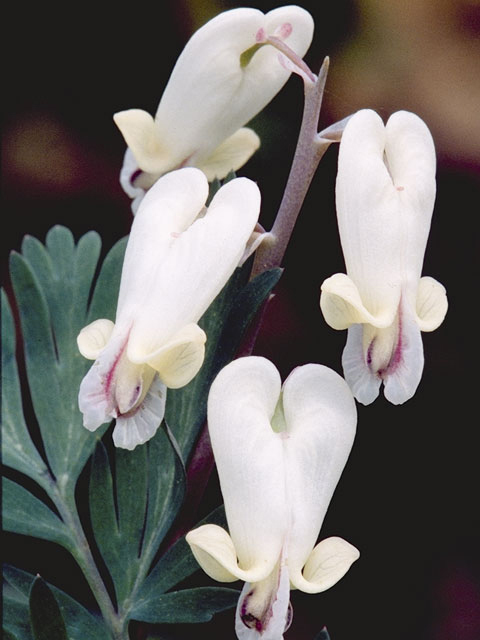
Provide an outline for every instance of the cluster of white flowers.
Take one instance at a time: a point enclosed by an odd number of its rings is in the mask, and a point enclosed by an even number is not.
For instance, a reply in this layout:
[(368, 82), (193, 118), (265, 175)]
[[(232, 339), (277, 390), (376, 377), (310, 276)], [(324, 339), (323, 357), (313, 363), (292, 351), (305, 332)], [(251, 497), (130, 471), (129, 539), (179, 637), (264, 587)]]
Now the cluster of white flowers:
[[(324, 516), (353, 444), (357, 419), (354, 398), (367, 405), (375, 399), (383, 381), (386, 398), (396, 405), (413, 397), (423, 371), (423, 350), (420, 331), (432, 331), (441, 324), (447, 309), (445, 290), (438, 282), (421, 274), (435, 196), (435, 151), (428, 127), (413, 113), (397, 112), (385, 124), (372, 110), (361, 110), (348, 119), (340, 144), (336, 193), (338, 222), (347, 274), (336, 274), (322, 282), (320, 306), (327, 323), (335, 329), (349, 329), (343, 360), (344, 378), (318, 363), (296, 368), (282, 385), (278, 371), (268, 359), (252, 356), (237, 359), (224, 368), (213, 383), (208, 400), (208, 425), (226, 509), (229, 533), (215, 525), (203, 525), (186, 536), (199, 565), (216, 581), (246, 581), (237, 607), (236, 632), (239, 639), (279, 640), (289, 623), (289, 590), (291, 586), (313, 594), (329, 588), (341, 578), (360, 554), (351, 544), (336, 536), (316, 543)], [(117, 420), (113, 436), (116, 446), (131, 449), (153, 437), (164, 416), (167, 388), (183, 387), (198, 373), (204, 358), (205, 332), (196, 324), (250, 248), (260, 212), (261, 193), (253, 181), (238, 177), (221, 187), (206, 210), (208, 182), (240, 168), (260, 145), (257, 134), (243, 126), (273, 98), (296, 69), (308, 84), (312, 79), (282, 52), (283, 43), (301, 60), (313, 36), (313, 19), (304, 9), (288, 5), (265, 14), (253, 9), (235, 9), (215, 17), (193, 36), (177, 61), (154, 118), (138, 108), (117, 113), (114, 118), (128, 145), (120, 182), (132, 199), (135, 216), (125, 256), (115, 323), (102, 318), (83, 329), (77, 340), (82, 355), (95, 361), (80, 386), (79, 403), (86, 429), (94, 430), (111, 419)]]

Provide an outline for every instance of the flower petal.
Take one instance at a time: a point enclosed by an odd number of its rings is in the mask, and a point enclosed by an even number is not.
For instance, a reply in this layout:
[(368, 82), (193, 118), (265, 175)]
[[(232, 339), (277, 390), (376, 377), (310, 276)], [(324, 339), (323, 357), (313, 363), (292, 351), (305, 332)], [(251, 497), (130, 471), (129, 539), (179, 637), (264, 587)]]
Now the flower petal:
[(283, 385), (283, 405), (286, 427), (286, 431), (283, 435), (286, 472), (287, 503), (289, 507), (291, 524), (287, 555), (291, 583), (300, 588), (302, 569), (316, 542), (325, 514), (350, 452), (355, 435), (357, 418), (354, 399), (346, 382), (334, 371), (321, 365), (310, 364), (294, 369)]
[(135, 360), (134, 355), (129, 355), (134, 362), (145, 362), (159, 373), (161, 380), (170, 388), (179, 388), (188, 384), (198, 372), (204, 360), (205, 349), (204, 345), (207, 337), (204, 331), (197, 325), (192, 323), (182, 328), (173, 338), (154, 353), (148, 354), (139, 360)]
[(420, 279), (417, 292), (416, 307), (416, 317), (418, 325), (421, 331), (433, 331), (441, 325), (448, 309), (448, 304), (445, 287), (432, 278), (427, 276)]
[(135, 184), (135, 176), (141, 171), (138, 166), (138, 164), (130, 148), (127, 146), (120, 174), (120, 184), (125, 193), (132, 198), (131, 208), (134, 215), (135, 215), (146, 192), (146, 188)]
[(276, 29), (287, 23), (291, 26), (291, 32), (286, 39), (288, 45), (300, 56), (304, 55), (310, 44), (313, 33), (313, 20), (308, 12), (298, 7), (290, 6), (273, 10), (266, 15), (255, 9), (241, 8), (224, 12), (212, 19), (192, 36), (178, 59), (161, 99), (154, 121), (141, 110), (130, 110), (115, 115), (115, 120), (142, 169), (154, 173), (164, 173), (182, 165), (200, 166), (219, 145), (265, 107), (286, 82), (290, 74), (277, 61), (277, 52), (273, 47), (264, 46), (254, 54), (250, 62), (244, 68), (240, 63), (241, 54), (256, 44), (256, 36), (260, 29), (273, 34)]
[(304, 569), (302, 578), (296, 586), (306, 593), (318, 593), (327, 590), (335, 584), (346, 574), (352, 563), (358, 559), (360, 555), (359, 551), (351, 544), (339, 537), (331, 537), (321, 541), (314, 549), (310, 555)]
[(348, 275), (357, 287), (363, 304), (373, 316), (397, 309), (403, 276), (402, 259), (406, 241), (406, 232), (400, 198), (384, 160), (386, 133), (382, 120), (373, 110), (362, 110), (353, 115), (345, 127), (340, 145), (336, 186), (337, 215), (340, 235)]
[(347, 341), (342, 356), (342, 365), (345, 379), (351, 390), (355, 398), (361, 403), (365, 405), (371, 404), (378, 396), (380, 387), (382, 382), (381, 378), (371, 371), (367, 365), (363, 342), (364, 325), (354, 324), (349, 327), (347, 335)]
[(267, 564), (253, 567), (246, 571), (239, 567), (237, 560), (237, 553), (232, 539), (224, 529), (216, 525), (206, 524), (191, 531), (186, 535), (186, 540), (190, 546), (194, 556), (202, 568), (211, 578), (220, 582), (230, 582), (240, 580), (256, 582), (263, 579), (272, 571), (273, 567)]
[(399, 342), (394, 360), (390, 365), (384, 376), (384, 394), (386, 399), (395, 405), (404, 403), (413, 396), (421, 380), (424, 364), (424, 353), (420, 330), (413, 312), (408, 308), (406, 304), (402, 304), (400, 310), (400, 329)]
[(95, 360), (108, 343), (113, 332), (114, 324), (111, 320), (105, 319), (98, 319), (82, 329), (77, 337), (77, 346), (82, 356), (88, 359)]
[(285, 471), (282, 438), (273, 431), (270, 424), (280, 392), (280, 376), (274, 365), (264, 358), (249, 357), (239, 359), (226, 366), (218, 375), (211, 386), (208, 402), (208, 425), (225, 504), (229, 529), (239, 561), (240, 568), (246, 571), (255, 571), (264, 576), (268, 575), (279, 559), (288, 526), (289, 506), (286, 499), (285, 486)]
[(291, 622), (292, 612), (290, 605), (290, 584), (288, 567), (284, 558), (272, 573), (263, 581), (255, 584), (245, 583), (238, 601), (235, 620), (235, 631), (239, 640), (278, 640), (283, 638), (283, 634), (288, 628)]
[[(159, 271), (165, 271), (163, 264), (165, 256), (176, 237), (191, 225), (203, 207), (208, 195), (208, 183), (205, 176), (200, 170), (193, 168), (185, 168), (168, 174), (159, 179), (146, 195), (134, 219), (128, 243), (123, 266), (117, 313), (117, 320), (121, 317), (135, 314), (145, 306), (145, 299), (152, 304), (157, 304), (157, 300), (151, 301), (152, 291), (159, 276)], [(168, 278), (170, 274), (164, 274), (164, 278)]]
[[(132, 152), (140, 168), (144, 171), (151, 173), (163, 173), (170, 160), (170, 150), (164, 144), (159, 130), (150, 114), (140, 109), (130, 109), (121, 112), (117, 112), (113, 117), (116, 124), (120, 130), (129, 148)], [(169, 168), (173, 169), (174, 165)]]
[(142, 402), (129, 413), (117, 417), (116, 424), (113, 434), (113, 442), (116, 447), (132, 450), (138, 445), (144, 443), (153, 437), (158, 429), (164, 417), (166, 401), (166, 387), (161, 381), (157, 375), (153, 380)]
[(230, 171), (235, 171), (244, 165), (260, 146), (260, 140), (257, 134), (251, 129), (243, 127), (237, 131), (224, 141), (207, 157), (198, 162), (198, 168), (204, 172), (209, 182), (216, 178), (221, 179), (225, 177)]
[[(242, 177), (227, 183), (217, 192), (204, 217), (199, 218), (184, 231), (171, 238), (169, 246), (157, 268), (150, 264), (150, 271), (137, 276), (138, 286), (143, 287), (142, 314), (136, 314), (129, 342), (129, 353), (131, 358), (139, 363), (170, 341), (179, 330), (186, 325), (197, 322), (220, 291), (237, 266), (258, 218), (260, 206), (260, 192), (254, 182)], [(134, 225), (142, 214), (143, 204), (136, 217)], [(199, 171), (195, 169), (183, 169), (179, 171)], [(158, 183), (147, 195), (144, 202), (150, 195)], [(140, 275), (146, 282), (140, 283)], [(172, 175), (168, 173), (161, 181)]]
[(83, 424), (88, 430), (93, 431), (116, 416), (117, 412), (113, 393), (111, 388), (114, 369), (125, 349), (128, 338), (128, 332), (120, 332), (110, 340), (107, 346), (102, 351), (83, 379), (80, 385), (78, 400), (80, 410), (83, 414)]
[[(387, 327), (392, 323), (395, 317), (397, 307), (391, 304), (380, 313), (372, 315), (364, 305), (357, 287), (347, 275), (338, 273), (323, 281), (321, 288), (320, 306), (326, 322), (334, 329), (346, 329), (353, 324), (368, 323), (377, 327)], [(398, 292), (397, 306), (400, 298), (400, 289)]]

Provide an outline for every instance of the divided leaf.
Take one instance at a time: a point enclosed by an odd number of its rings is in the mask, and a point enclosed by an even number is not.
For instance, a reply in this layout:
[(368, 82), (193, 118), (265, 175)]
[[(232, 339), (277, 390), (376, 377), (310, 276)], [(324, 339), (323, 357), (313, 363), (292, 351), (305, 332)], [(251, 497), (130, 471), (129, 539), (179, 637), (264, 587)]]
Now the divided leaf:
[(68, 640), (65, 624), (58, 604), (53, 593), (43, 579), (38, 575), (34, 580), (31, 587), (29, 599), (30, 609), (30, 620), (35, 640)]

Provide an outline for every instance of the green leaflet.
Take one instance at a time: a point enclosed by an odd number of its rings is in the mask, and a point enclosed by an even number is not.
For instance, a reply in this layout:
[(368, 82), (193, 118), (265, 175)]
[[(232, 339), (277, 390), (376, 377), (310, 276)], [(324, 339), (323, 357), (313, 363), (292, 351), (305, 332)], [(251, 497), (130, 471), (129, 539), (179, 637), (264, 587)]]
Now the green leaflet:
[[(35, 578), (30, 574), (10, 566), (6, 565), (3, 571), (4, 582), (3, 595), (3, 625), (5, 630), (18, 640), (34, 640), (29, 618), (29, 594)], [(51, 585), (47, 586), (54, 596), (65, 624), (69, 640), (105, 640), (109, 637), (109, 633), (101, 620), (89, 612), (81, 605), (62, 591)]]
[(29, 597), (30, 611), (30, 620), (35, 640), (68, 640), (65, 624), (58, 604), (51, 590), (41, 577), (37, 575), (32, 584)]
[(71, 551), (74, 547), (74, 542), (69, 530), (56, 514), (44, 503), (23, 487), (7, 478), (2, 478), (3, 506), (3, 525), (6, 531), (22, 534), (56, 542)]
[(153, 623), (167, 623), (174, 624), (207, 622), (212, 619), (213, 615), (222, 611), (236, 606), (240, 591), (222, 587), (201, 587), (171, 592), (161, 595), (155, 600), (135, 610), (135, 620)]
[[(38, 422), (49, 465), (63, 492), (72, 494), (79, 474), (103, 431), (92, 434), (82, 427), (82, 418), (77, 405), (78, 388), (89, 364), (79, 353), (76, 344), (76, 336), (87, 321), (87, 306), (100, 249), (100, 240), (96, 233), (87, 233), (75, 246), (71, 232), (62, 227), (54, 227), (48, 234), (45, 248), (38, 240), (27, 236), (22, 244), (23, 256), (15, 253), (11, 256), (11, 277), (20, 316), (28, 380), (35, 416)], [(20, 442), (34, 464), (29, 475), (41, 484), (40, 476), (45, 471), (31, 447), (26, 429), (22, 429), (21, 403), (13, 394), (8, 409), (10, 433), (15, 432), (15, 437), (10, 437), (8, 462), (17, 469), (26, 473), (27, 462), (14, 453)], [(96, 310), (111, 314), (116, 301), (119, 276), (112, 281), (103, 275), (105, 270), (120, 273), (125, 243), (118, 244), (110, 253), (98, 280), (92, 303)], [(10, 367), (10, 386), (18, 389), (18, 377), (14, 363)], [(8, 329), (11, 337), (13, 328), (10, 322)]]
[(100, 442), (92, 460), (90, 483), (90, 509), (92, 525), (97, 543), (113, 579), (120, 607), (128, 617), (130, 608), (135, 606), (137, 595), (160, 543), (169, 529), (182, 503), (185, 489), (185, 479), (183, 465), (171, 444), (165, 429), (161, 428), (147, 444), (129, 452), (119, 449), (115, 449), (115, 479), (113, 478), (109, 460), (105, 449)]

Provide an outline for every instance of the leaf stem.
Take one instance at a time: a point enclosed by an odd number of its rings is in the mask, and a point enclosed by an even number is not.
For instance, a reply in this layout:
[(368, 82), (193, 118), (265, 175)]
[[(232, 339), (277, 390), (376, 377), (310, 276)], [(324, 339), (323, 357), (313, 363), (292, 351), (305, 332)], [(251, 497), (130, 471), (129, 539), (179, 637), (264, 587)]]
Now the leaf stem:
[(254, 264), (252, 269), (251, 278), (266, 270), (280, 266), (293, 230), (296, 221), (305, 197), (320, 160), (332, 141), (318, 136), (318, 122), (330, 59), (326, 57), (323, 63), (318, 76), (314, 81), (304, 77), (304, 92), (305, 98), (303, 116), (297, 146), (283, 197), (272, 229), (266, 240), (262, 242), (257, 250)]
[(51, 482), (51, 495), (63, 521), (72, 533), (75, 544), (71, 552), (85, 576), (106, 623), (110, 629), (114, 640), (129, 640), (128, 632), (125, 621), (116, 611), (93, 557), (90, 546), (84, 532), (83, 528), (73, 496), (64, 496), (58, 483), (52, 477)]

